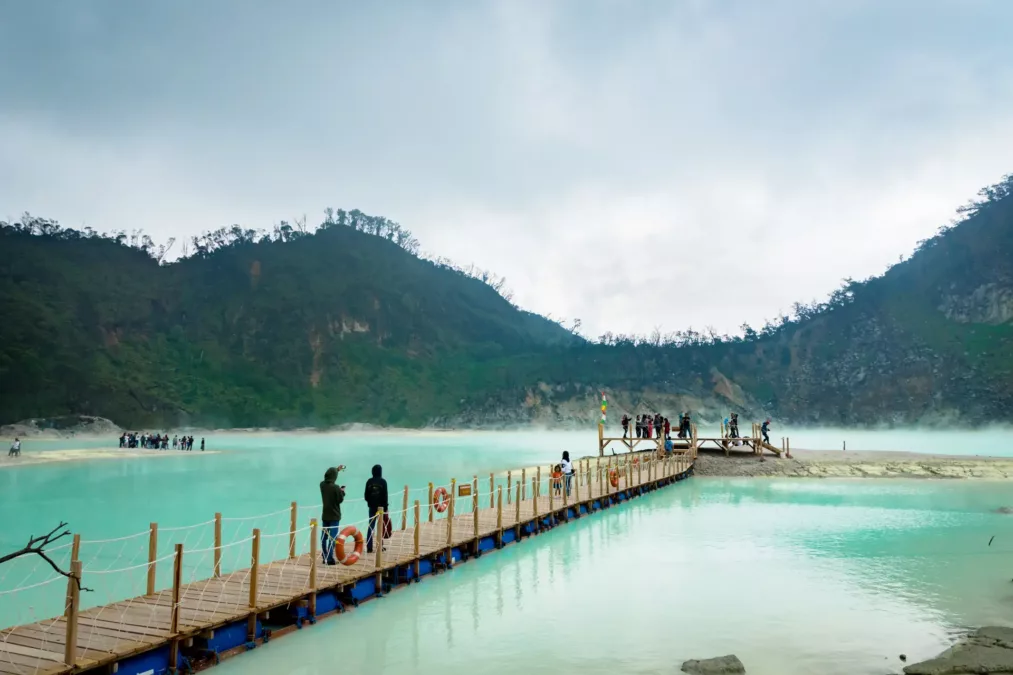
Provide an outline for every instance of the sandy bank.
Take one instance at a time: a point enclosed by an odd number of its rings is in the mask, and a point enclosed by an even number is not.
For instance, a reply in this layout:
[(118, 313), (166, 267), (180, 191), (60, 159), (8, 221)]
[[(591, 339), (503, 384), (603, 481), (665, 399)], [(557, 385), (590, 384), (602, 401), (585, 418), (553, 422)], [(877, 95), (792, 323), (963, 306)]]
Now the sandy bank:
[(696, 461), (695, 474), (701, 476), (845, 478), (937, 478), (962, 479), (1013, 480), (1013, 458), (974, 456), (937, 455), (888, 451), (800, 451), (793, 451), (793, 459), (779, 459), (771, 455), (761, 457), (745, 454), (726, 456), (719, 454), (701, 454)]
[(92, 449), (69, 449), (38, 452), (27, 452), (23, 451), (20, 457), (10, 457), (4, 454), (0, 457), (0, 469), (42, 464), (109, 459), (176, 457), (197, 456), (202, 455), (217, 454), (217, 451), (188, 451), (129, 449), (111, 448), (113, 449), (94, 448)]

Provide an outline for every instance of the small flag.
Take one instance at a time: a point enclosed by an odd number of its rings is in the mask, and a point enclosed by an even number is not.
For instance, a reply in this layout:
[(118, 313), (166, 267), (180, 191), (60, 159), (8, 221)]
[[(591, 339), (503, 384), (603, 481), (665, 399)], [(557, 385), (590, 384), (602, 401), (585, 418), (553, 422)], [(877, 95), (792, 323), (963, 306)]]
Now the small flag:
[(600, 424), (604, 425), (606, 424), (607, 408), (607, 399), (606, 395), (604, 391), (602, 391), (601, 410), (601, 417)]

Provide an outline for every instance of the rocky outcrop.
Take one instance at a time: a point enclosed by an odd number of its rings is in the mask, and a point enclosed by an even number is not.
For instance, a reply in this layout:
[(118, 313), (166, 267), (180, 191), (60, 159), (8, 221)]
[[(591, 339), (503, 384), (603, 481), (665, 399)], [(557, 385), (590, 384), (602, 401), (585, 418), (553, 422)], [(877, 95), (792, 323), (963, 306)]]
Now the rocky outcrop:
[(681, 670), (692, 675), (732, 675), (745, 674), (745, 667), (736, 655), (727, 655), (709, 659), (685, 661), (682, 665)]
[(952, 295), (944, 296), (940, 309), (948, 319), (961, 323), (978, 323), (996, 325), (1013, 322), (1013, 289), (1005, 288), (993, 283), (989, 283), (978, 287), (972, 292), (965, 296), (958, 296)]
[(123, 431), (114, 423), (106, 418), (84, 415), (69, 415), (57, 417), (24, 419), (13, 424), (0, 426), (0, 437), (25, 437), (48, 436), (63, 438), (84, 435), (118, 435)]
[(1013, 459), (948, 457), (931, 456), (923, 458), (902, 459), (892, 458), (885, 454), (884, 459), (870, 458), (868, 453), (851, 458), (842, 453), (821, 453), (814, 458), (781, 459), (770, 456), (758, 457), (751, 455), (728, 456), (701, 453), (696, 462), (694, 470), (697, 476), (827, 478), (922, 478), (1007, 480), (1013, 479)]
[(903, 672), (907, 675), (956, 675), (988, 673), (995, 675), (1013, 675), (1013, 628), (1001, 627), (984, 627), (973, 632), (956, 645), (932, 659), (905, 667)]

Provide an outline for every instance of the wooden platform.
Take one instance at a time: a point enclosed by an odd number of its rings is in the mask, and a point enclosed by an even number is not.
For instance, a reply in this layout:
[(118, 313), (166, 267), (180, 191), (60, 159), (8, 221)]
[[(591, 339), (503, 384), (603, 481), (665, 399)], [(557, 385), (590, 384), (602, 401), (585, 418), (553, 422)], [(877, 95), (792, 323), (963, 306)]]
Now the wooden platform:
[[(466, 550), (493, 534), (501, 544), (504, 532), (547, 517), (553, 522), (565, 520), (569, 509), (584, 505), (589, 512), (595, 500), (611, 502), (621, 494), (628, 498), (637, 487), (656, 488), (691, 470), (693, 458), (687, 452), (659, 459), (651, 452), (574, 463), (580, 478), (574, 478), (570, 497), (556, 496), (546, 475), (542, 477), (541, 495), (535, 498), (530, 478), (518, 503), (516, 486), (511, 486), (511, 499), (497, 491), (497, 506), (489, 508), (490, 493), (455, 498), (451, 510), (459, 511), (452, 519), (435, 512), (430, 523), (428, 505), (422, 506), (416, 533), (415, 517), (407, 516), (405, 529), (397, 529), (385, 542), (385, 547), (351, 565), (323, 566), (311, 538), (311, 551), (271, 562), (257, 561), (257, 566), (186, 584), (178, 580), (172, 588), (102, 606), (69, 613), (77, 619), (70, 631), (65, 617), (0, 630), (0, 675), (80, 673), (85, 671), (116, 672), (116, 663), (128, 657), (167, 645), (174, 649), (189, 640), (239, 620), (254, 621), (269, 611), (302, 603), (315, 607), (316, 591), (341, 590), (372, 575), (390, 574), (393, 569), (432, 559), (454, 546)], [(619, 483), (616, 489), (608, 485), (608, 470), (616, 467)], [(67, 636), (76, 633), (74, 654), (68, 659)], [(88, 585), (88, 568), (84, 563), (83, 584)], [(182, 568), (186, 566), (186, 551), (181, 551)], [(255, 545), (251, 560), (259, 556)], [(181, 569), (174, 576), (182, 579)], [(401, 525), (399, 514), (394, 523)]]

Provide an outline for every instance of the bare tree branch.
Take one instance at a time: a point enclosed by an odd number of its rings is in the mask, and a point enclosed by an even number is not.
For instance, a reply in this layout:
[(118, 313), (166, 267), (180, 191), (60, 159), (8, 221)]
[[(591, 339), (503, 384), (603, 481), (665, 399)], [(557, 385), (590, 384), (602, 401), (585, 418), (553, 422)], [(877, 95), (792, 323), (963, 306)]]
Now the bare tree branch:
[(37, 555), (47, 562), (57, 573), (75, 581), (79, 589), (83, 591), (92, 591), (93, 589), (82, 587), (80, 578), (60, 568), (45, 552), (45, 548), (65, 537), (70, 536), (70, 531), (65, 529), (68, 524), (62, 521), (48, 533), (37, 537), (31, 535), (25, 547), (19, 550), (0, 556), (0, 564), (8, 562), (17, 558), (29, 555)]

